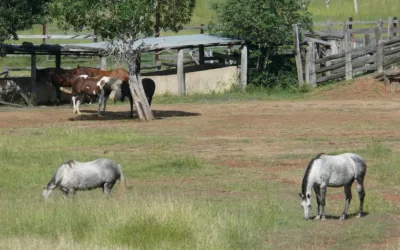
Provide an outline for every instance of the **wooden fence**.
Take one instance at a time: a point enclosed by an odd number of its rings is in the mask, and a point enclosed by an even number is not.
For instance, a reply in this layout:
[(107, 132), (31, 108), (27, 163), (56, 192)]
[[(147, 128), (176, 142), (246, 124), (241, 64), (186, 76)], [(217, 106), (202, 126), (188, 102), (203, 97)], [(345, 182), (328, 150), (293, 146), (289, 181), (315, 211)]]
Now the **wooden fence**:
[[(343, 79), (350, 80), (356, 75), (375, 72), (382, 72), (384, 68), (400, 63), (400, 35), (400, 24), (398, 19), (391, 16), (386, 23), (381, 19), (375, 22), (367, 21), (348, 21), (343, 24), (343, 30), (332, 30), (333, 23), (326, 23), (327, 29), (313, 32), (304, 32), (301, 40), (299, 37), (299, 32), (297, 24), (293, 26), (294, 30), (296, 57), (296, 63), (299, 83), (302, 84), (305, 82), (312, 86), (327, 81)], [(354, 29), (355, 24), (368, 25), (375, 24), (374, 27), (365, 27)]]

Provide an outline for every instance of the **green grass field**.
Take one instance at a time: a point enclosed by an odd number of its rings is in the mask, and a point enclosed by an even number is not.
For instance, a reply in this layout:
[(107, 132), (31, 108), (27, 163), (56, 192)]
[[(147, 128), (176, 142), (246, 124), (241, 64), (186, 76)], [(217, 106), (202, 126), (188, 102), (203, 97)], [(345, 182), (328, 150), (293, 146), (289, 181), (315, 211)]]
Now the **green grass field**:
[[(400, 204), (396, 202), (400, 194), (399, 159), (397, 149), (400, 144), (397, 125), (400, 120), (398, 101), (350, 101), (340, 100), (327, 102), (309, 94), (297, 94), (289, 98), (273, 94), (268, 97), (256, 94), (241, 98), (232, 94), (186, 100), (167, 100), (157, 97), (153, 108), (160, 119), (147, 123), (112, 116), (115, 111), (129, 112), (127, 105), (110, 105), (111, 114), (99, 120), (87, 111), (96, 106), (84, 106), (82, 119), (67, 121), (72, 116), (69, 107), (0, 110), (0, 165), (2, 176), (0, 183), (0, 249), (229, 249), (398, 249), (400, 242), (399, 234)], [(322, 150), (327, 153), (356, 152), (367, 158), (365, 217), (358, 220), (353, 217), (344, 222), (334, 219), (315, 221), (303, 221), (298, 194), (303, 174), (309, 160)], [(106, 197), (98, 190), (77, 193), (76, 197), (64, 199), (57, 189), (47, 203), (41, 197), (42, 187), (49, 181), (57, 166), (68, 159), (87, 161), (100, 157), (112, 158), (122, 165), (127, 181), (127, 190), (124, 197)], [(344, 205), (343, 189), (328, 188), (326, 214), (339, 217)], [(169, 111), (199, 112), (199, 116), (161, 116)], [(357, 212), (358, 198), (354, 187), (350, 213)]]

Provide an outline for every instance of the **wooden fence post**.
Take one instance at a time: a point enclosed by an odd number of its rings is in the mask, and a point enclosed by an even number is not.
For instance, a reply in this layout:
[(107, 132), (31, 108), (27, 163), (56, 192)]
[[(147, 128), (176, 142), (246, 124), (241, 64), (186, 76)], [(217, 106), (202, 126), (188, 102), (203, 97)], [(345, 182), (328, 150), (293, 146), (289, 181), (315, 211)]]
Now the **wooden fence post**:
[(352, 61), (351, 55), (352, 51), (352, 46), (351, 35), (350, 30), (347, 30), (344, 35), (345, 51), (345, 79), (347, 80), (351, 80), (353, 76)]
[(30, 99), (31, 97), (31, 103), (36, 103), (36, 54), (33, 52), (31, 55), (31, 94)]
[(327, 28), (328, 32), (332, 32), (332, 20), (329, 18), (327, 21)]
[(61, 53), (57, 52), (55, 56), (56, 56), (56, 68), (59, 69), (61, 68)]
[(364, 35), (364, 46), (367, 46), (371, 44), (371, 40), (370, 33), (369, 35), (368, 33)]
[(311, 58), (310, 63), (311, 61), (310, 77), (310, 81), (311, 87), (316, 87), (316, 64), (315, 62), (317, 54), (316, 45), (317, 44), (313, 42), (311, 48)]
[(204, 24), (201, 24), (200, 27), (200, 34), (204, 34)]
[(378, 73), (379, 73), (383, 72), (383, 68), (384, 62), (383, 64), (384, 59), (383, 50), (382, 28), (382, 19), (379, 19), (377, 22), (377, 26), (375, 29), (376, 42), (377, 50), (377, 69)]
[(240, 82), (240, 86), (242, 90), (245, 90), (247, 85), (248, 64), (248, 50), (247, 45), (243, 45), (241, 52), (241, 57)]
[[(397, 28), (397, 17), (393, 17), (393, 28)], [(397, 35), (397, 33), (395, 32), (393, 32), (393, 36), (396, 37)]]
[(303, 72), (303, 68), (301, 58), (301, 54), (299, 40), (300, 40), (299, 37), (298, 24), (294, 24), (292, 25), (293, 29), (293, 36), (294, 40), (295, 56), (296, 64), (298, 81), (299, 85), (303, 85), (304, 83)]
[(394, 21), (394, 17), (389, 17), (388, 22), (388, 40), (392, 40), (393, 38)]
[(308, 47), (306, 59), (306, 80), (307, 84), (311, 87), (315, 87), (316, 85), (315, 60), (316, 49), (315, 48), (315, 43), (311, 41), (308, 41)]
[(349, 17), (348, 22), (349, 20), (348, 25), (347, 31), (349, 31), (351, 35), (351, 41), (353, 40), (354, 36), (352, 32), (351, 32), (353, 28), (353, 22), (352, 24), (353, 20), (353, 17)]
[(311, 61), (310, 63), (311, 57), (311, 51), (312, 43), (311, 41), (307, 41), (307, 49), (305, 61), (305, 80), (307, 84), (310, 84), (310, 71)]
[(42, 36), (43, 34), (42, 40), (42, 44), (46, 44), (47, 29), (45, 22), (43, 25), (42, 23)]
[(185, 77), (183, 61), (184, 61), (184, 49), (182, 48), (178, 50), (177, 69), (177, 78), (179, 95), (182, 96), (183, 96), (186, 94)]

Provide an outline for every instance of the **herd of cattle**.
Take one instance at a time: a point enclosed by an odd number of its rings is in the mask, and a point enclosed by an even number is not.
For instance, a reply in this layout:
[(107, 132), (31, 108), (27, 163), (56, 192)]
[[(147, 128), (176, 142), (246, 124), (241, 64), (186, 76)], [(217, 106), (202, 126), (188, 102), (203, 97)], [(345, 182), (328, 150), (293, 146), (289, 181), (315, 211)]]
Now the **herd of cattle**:
[[(36, 80), (38, 81), (44, 79), (56, 88), (57, 102), (59, 105), (61, 101), (61, 91), (72, 95), (73, 113), (78, 113), (80, 115), (79, 106), (85, 95), (90, 97), (99, 96), (99, 104), (98, 113), (100, 113), (101, 106), (103, 106), (103, 113), (105, 110), (107, 101), (112, 91), (120, 88), (122, 102), (127, 97), (129, 98), (131, 111), (130, 114), (133, 118), (133, 97), (132, 97), (128, 82), (129, 78), (128, 71), (121, 69), (116, 69), (107, 71), (94, 68), (77, 66), (77, 68), (68, 70), (59, 68), (52, 68), (36, 69)], [(149, 78), (143, 78), (142, 82), (145, 94), (150, 105), (155, 91), (155, 82)]]

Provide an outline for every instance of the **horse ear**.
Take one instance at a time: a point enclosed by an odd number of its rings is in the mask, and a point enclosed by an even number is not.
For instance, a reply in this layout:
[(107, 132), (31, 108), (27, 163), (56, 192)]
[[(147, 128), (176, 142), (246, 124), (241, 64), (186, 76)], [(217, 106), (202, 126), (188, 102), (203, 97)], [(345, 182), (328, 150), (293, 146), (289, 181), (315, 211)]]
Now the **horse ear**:
[(310, 199), (311, 198), (310, 194), (307, 194), (307, 198)]

